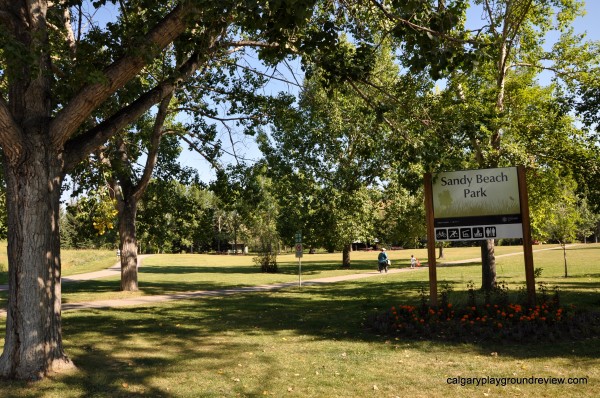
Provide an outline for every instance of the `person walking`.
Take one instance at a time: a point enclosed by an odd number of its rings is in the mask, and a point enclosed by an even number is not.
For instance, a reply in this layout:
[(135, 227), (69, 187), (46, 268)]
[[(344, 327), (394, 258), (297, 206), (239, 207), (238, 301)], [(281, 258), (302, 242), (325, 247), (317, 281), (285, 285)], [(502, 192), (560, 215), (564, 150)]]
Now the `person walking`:
[(389, 261), (387, 253), (385, 248), (382, 248), (378, 256), (378, 269), (380, 273), (383, 271), (388, 272), (389, 265)]

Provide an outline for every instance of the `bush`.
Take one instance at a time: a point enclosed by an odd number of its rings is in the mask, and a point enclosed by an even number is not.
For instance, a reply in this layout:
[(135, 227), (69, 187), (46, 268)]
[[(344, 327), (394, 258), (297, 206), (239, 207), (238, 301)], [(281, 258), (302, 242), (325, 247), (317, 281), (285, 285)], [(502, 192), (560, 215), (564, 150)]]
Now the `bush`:
[(274, 252), (270, 251), (265, 251), (257, 254), (257, 256), (253, 258), (254, 263), (260, 266), (262, 272), (269, 273), (274, 273), (278, 272), (278, 267), (276, 259), (278, 255)]

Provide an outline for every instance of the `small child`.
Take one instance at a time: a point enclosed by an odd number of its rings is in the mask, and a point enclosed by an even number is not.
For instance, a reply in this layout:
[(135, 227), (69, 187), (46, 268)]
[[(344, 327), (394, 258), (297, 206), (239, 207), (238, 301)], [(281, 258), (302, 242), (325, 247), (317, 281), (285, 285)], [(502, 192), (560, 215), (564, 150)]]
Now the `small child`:
[(416, 264), (417, 266), (417, 262), (418, 260), (413, 256), (415, 255), (411, 255), (410, 261), (411, 267), (411, 268), (415, 268)]

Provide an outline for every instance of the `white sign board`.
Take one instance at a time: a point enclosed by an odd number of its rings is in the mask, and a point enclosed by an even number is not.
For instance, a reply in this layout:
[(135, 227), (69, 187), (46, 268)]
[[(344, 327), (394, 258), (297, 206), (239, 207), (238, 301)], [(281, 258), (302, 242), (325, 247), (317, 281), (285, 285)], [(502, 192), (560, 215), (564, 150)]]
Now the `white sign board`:
[(432, 185), (434, 224), (436, 241), (453, 241), (507, 238), (522, 238), (522, 219), (519, 198), (517, 167), (456, 171), (439, 173), (433, 176)]

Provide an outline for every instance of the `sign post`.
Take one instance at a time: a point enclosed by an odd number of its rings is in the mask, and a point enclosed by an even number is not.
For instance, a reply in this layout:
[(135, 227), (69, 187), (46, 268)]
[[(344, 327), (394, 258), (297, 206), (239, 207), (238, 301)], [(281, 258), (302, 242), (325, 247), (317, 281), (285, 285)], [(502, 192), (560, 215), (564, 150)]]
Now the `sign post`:
[(296, 251), (296, 257), (298, 258), (299, 280), (299, 285), (301, 288), (301, 259), (303, 255), (303, 253), (302, 236), (301, 231), (297, 231), (295, 235)]
[(528, 295), (528, 300), (531, 305), (534, 305), (536, 300), (535, 293), (535, 284), (534, 267), (532, 243), (530, 225), (529, 208), (525, 172), (524, 166), (519, 166), (518, 171), (520, 198), (522, 214), (523, 243), (524, 249), (524, 259), (525, 265), (526, 283)]
[(435, 251), (435, 238), (433, 205), (431, 188), (432, 190), (432, 177), (430, 173), (426, 173), (425, 176), (425, 204), (427, 228), (427, 242), (428, 264), (429, 277), (430, 295), (430, 300), (431, 306), (437, 307), (437, 277)]

